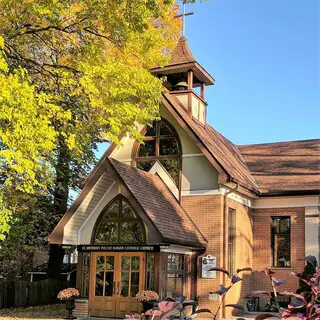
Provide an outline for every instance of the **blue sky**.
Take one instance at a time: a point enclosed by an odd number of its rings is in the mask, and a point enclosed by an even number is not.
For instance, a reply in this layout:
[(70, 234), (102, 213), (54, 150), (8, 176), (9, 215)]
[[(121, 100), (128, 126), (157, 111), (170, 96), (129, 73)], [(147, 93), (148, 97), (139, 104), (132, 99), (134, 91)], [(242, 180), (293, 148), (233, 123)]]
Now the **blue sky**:
[(216, 85), (207, 88), (208, 114), (208, 122), (233, 142), (237, 144), (246, 144), (319, 138), (320, 134), (320, 53), (319, 49), (320, 25), (320, 0), (209, 0), (201, 3), (186, 5), (186, 10), (195, 14), (186, 18), (186, 36), (191, 50), (198, 61), (216, 80)]

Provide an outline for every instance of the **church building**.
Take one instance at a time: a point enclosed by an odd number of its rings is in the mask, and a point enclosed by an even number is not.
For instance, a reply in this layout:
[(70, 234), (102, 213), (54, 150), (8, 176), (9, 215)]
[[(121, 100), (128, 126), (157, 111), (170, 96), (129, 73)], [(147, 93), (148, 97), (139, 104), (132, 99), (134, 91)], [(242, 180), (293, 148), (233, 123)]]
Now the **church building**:
[[(200, 308), (215, 309), (219, 303), (219, 296), (210, 293), (217, 291), (220, 284), (228, 287), (228, 279), (223, 273), (210, 271), (212, 267), (224, 268), (233, 274), (240, 268), (252, 268), (254, 272), (246, 271), (241, 274), (242, 279), (229, 293), (225, 303), (240, 303), (246, 308), (247, 295), (256, 290), (271, 291), (270, 284), (261, 271), (270, 267), (279, 278), (287, 281), (282, 290), (295, 292), (299, 283), (289, 272), (303, 270), (306, 256), (313, 255), (319, 260), (319, 250), (320, 140), (310, 140), (236, 146), (207, 123), (206, 87), (214, 84), (215, 80), (198, 62), (191, 53), (185, 37), (181, 37), (168, 65), (151, 69), (153, 76), (165, 77), (161, 103), (159, 107), (160, 118), (148, 127), (140, 126), (143, 143), (138, 142), (126, 135), (121, 138), (121, 146), (111, 145), (87, 178), (81, 192), (49, 237), (49, 243), (78, 249), (77, 287), (81, 293), (81, 299), (77, 300), (76, 314), (85, 316), (119, 318), (139, 312), (142, 308), (134, 296), (141, 290), (154, 290), (163, 298), (183, 295), (192, 300), (197, 299)], [(259, 302), (261, 308), (268, 300), (268, 296), (261, 296)], [(227, 315), (235, 311), (226, 307)]]

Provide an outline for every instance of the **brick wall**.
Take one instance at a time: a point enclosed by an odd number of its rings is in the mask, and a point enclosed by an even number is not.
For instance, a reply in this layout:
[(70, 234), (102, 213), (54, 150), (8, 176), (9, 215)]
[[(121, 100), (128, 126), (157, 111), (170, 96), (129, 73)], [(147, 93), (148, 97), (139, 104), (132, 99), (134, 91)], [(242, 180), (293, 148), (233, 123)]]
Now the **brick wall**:
[[(187, 196), (182, 198), (182, 204), (185, 209), (208, 241), (208, 246), (205, 254), (210, 254), (217, 257), (217, 267), (223, 267), (225, 262), (221, 259), (226, 259), (228, 252), (224, 254), (223, 247), (223, 233), (227, 241), (228, 234), (223, 232), (224, 202), (223, 196), (219, 195), (213, 196)], [(253, 241), (252, 222), (248, 208), (240, 203), (227, 198), (227, 206), (236, 210), (236, 223), (235, 227), (236, 231), (235, 250), (235, 268), (252, 267), (252, 253)], [(217, 279), (202, 279), (200, 274), (201, 268), (200, 261), (198, 261), (198, 269), (196, 285), (199, 298), (200, 308), (207, 308), (214, 310), (219, 302), (209, 300), (208, 293), (218, 290), (221, 283), (223, 283), (223, 274), (217, 272)], [(248, 273), (242, 274), (243, 282), (239, 283), (230, 291), (227, 303), (235, 303), (244, 302), (246, 296), (250, 291), (250, 277)], [(229, 316), (234, 310), (228, 309), (225, 316)]]
[[(254, 248), (253, 263), (255, 270), (264, 270), (266, 267), (271, 268), (272, 261), (271, 258), (271, 216), (291, 216), (291, 263), (292, 267), (290, 269), (272, 268), (272, 270), (276, 272), (275, 276), (288, 282), (279, 288), (279, 292), (286, 290), (295, 292), (298, 287), (298, 280), (289, 273), (293, 271), (302, 271), (304, 267), (305, 241), (305, 208), (283, 208), (261, 209), (254, 209), (253, 212)], [(254, 272), (252, 279), (252, 290), (262, 290), (271, 291), (270, 283), (263, 273), (258, 272)], [(264, 305), (267, 299), (263, 297), (260, 297), (262, 307)]]
[[(222, 268), (222, 240), (223, 242), (222, 233), (223, 197), (219, 195), (211, 195), (209, 196), (186, 196), (182, 198), (182, 205), (199, 229), (201, 231), (208, 241), (208, 245), (206, 253), (203, 255), (210, 254), (217, 258), (217, 266)], [(200, 308), (208, 308), (212, 310), (217, 306), (218, 302), (209, 300), (209, 292), (217, 291), (222, 280), (221, 274), (217, 273), (217, 279), (201, 279), (201, 273), (200, 256), (198, 262), (197, 282), (196, 287), (199, 300)]]
[(75, 317), (82, 318), (87, 318), (88, 316), (88, 300), (84, 299), (76, 299), (75, 302), (75, 308), (73, 313)]
[[(235, 209), (236, 222), (235, 256), (235, 270), (240, 268), (253, 267), (253, 224), (250, 211), (248, 207), (227, 197), (227, 207)], [(251, 291), (251, 272), (243, 272), (239, 274), (243, 280), (235, 285), (228, 293), (226, 300), (226, 304), (241, 304), (246, 308), (246, 297)], [(235, 309), (228, 308), (226, 311), (226, 317), (237, 313)], [(229, 256), (228, 248), (226, 248), (226, 258)], [(226, 225), (228, 225), (228, 214), (226, 217)], [(226, 228), (227, 232), (228, 228)]]

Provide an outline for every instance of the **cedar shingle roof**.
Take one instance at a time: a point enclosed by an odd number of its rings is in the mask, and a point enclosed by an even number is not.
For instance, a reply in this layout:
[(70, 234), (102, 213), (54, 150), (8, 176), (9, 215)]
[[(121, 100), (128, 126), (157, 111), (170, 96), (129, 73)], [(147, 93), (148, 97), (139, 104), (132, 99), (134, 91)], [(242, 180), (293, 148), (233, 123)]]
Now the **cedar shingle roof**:
[(209, 125), (207, 124), (204, 126), (191, 118), (185, 109), (177, 98), (169, 93), (163, 93), (163, 95), (170, 103), (177, 113), (185, 122), (188, 126), (195, 134), (205, 147), (227, 173), (231, 177), (235, 178), (243, 186), (255, 192), (259, 192), (259, 187), (253, 176), (251, 174), (237, 146), (223, 136)]
[(320, 191), (320, 139), (310, 140), (272, 143), (250, 145), (238, 146), (238, 147), (246, 162), (250, 170), (264, 193), (268, 190), (271, 194), (283, 191)]
[(190, 50), (188, 46), (187, 39), (184, 37), (180, 37), (180, 38), (176, 47), (172, 52), (171, 54), (171, 58), (168, 64), (169, 65), (196, 61)]
[(230, 141), (209, 125), (201, 125), (190, 117), (178, 99), (169, 93), (163, 93), (163, 95), (181, 118), (194, 133), (230, 177), (234, 178), (244, 187), (261, 195), (277, 195), (289, 193), (301, 194), (310, 192), (315, 193), (320, 193), (320, 140), (312, 140), (272, 143), (242, 146), (237, 146)]
[(199, 247), (205, 247), (207, 241), (181, 206), (160, 177), (130, 166), (119, 161), (109, 157), (109, 161), (122, 179), (124, 183), (136, 199), (162, 235), (165, 242), (182, 244)]

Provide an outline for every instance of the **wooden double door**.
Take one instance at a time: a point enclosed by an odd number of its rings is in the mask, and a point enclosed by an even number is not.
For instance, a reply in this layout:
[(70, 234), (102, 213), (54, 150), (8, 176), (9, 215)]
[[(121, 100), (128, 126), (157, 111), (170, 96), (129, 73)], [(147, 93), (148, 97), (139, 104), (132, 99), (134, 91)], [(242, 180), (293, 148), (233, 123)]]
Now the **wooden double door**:
[(132, 314), (141, 312), (141, 306), (136, 300), (135, 296), (138, 291), (143, 290), (144, 284), (144, 253), (136, 252), (124, 253), (126, 252), (116, 253), (111, 252), (109, 253), (93, 252), (91, 259), (90, 286), (90, 291), (89, 304), (90, 316), (103, 317), (123, 318), (127, 314)]

